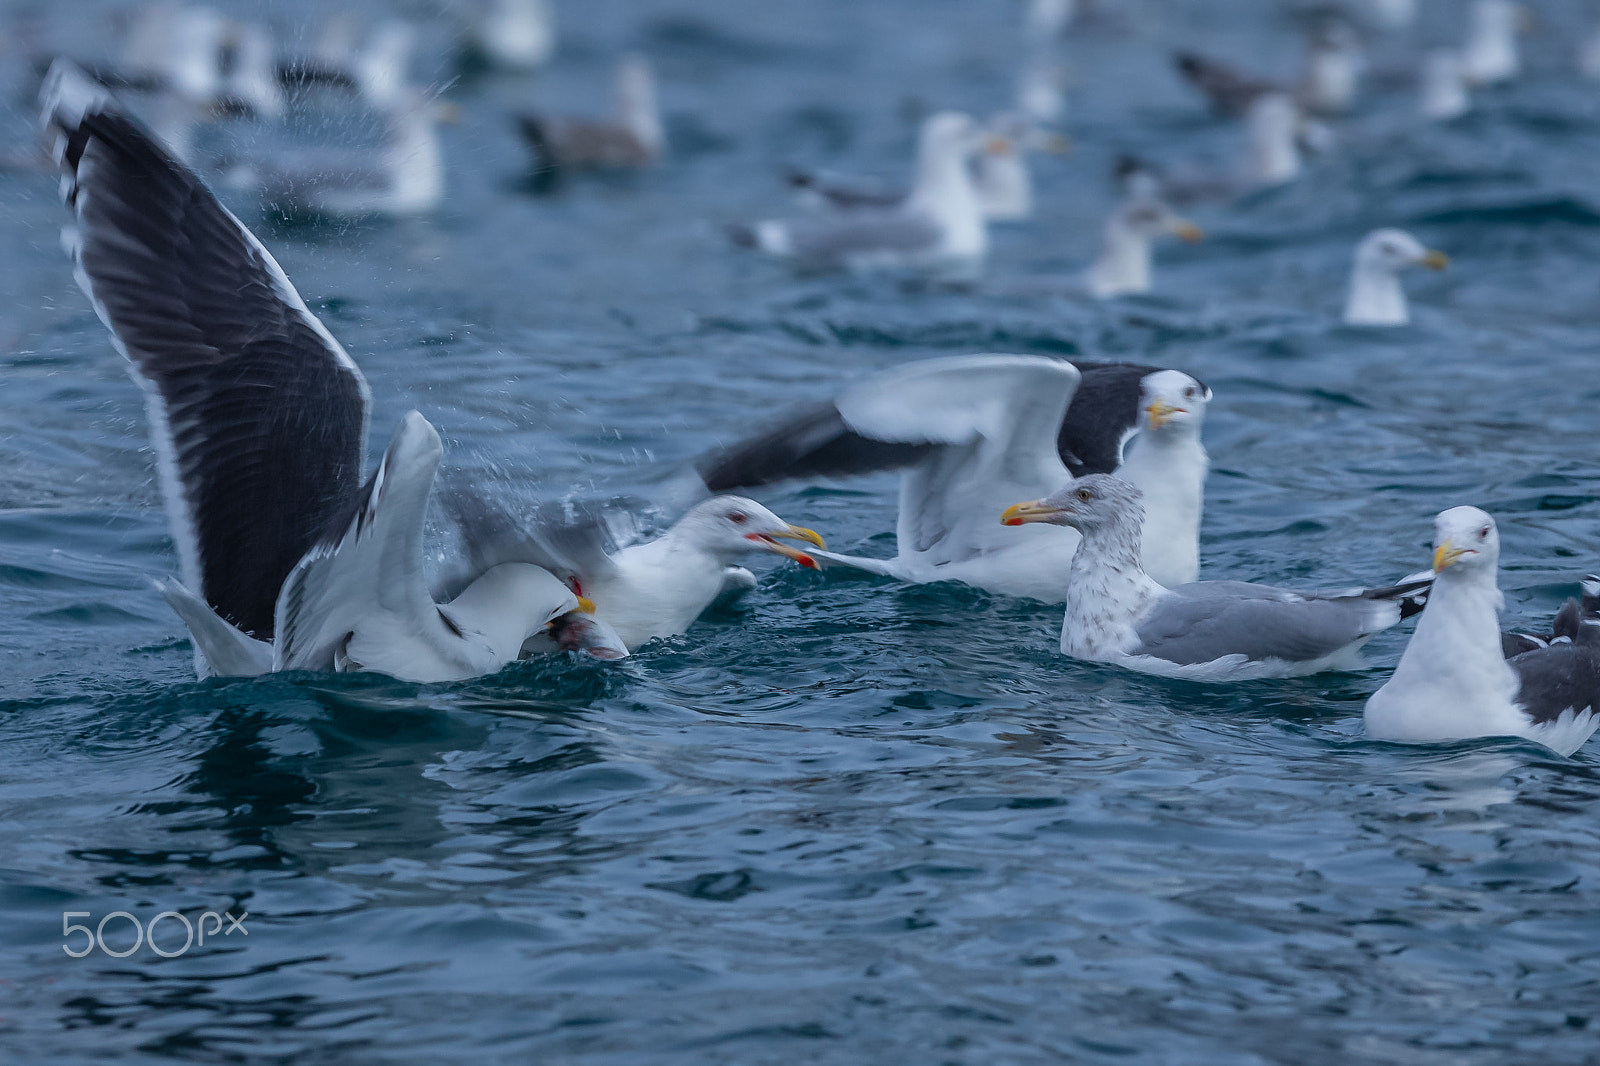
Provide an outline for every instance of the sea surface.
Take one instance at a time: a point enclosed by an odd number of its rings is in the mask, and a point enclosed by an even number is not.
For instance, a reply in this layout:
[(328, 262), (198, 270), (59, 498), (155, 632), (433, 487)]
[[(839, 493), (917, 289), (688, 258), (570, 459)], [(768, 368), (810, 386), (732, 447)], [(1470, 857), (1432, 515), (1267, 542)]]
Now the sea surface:
[[(0, 1062), (776, 1064), (1542, 1064), (1600, 1062), (1600, 740), (1568, 759), (1515, 739), (1408, 749), (1363, 738), (1360, 708), (1398, 659), (1409, 626), (1373, 640), (1366, 671), (1220, 687), (1154, 679), (1060, 657), (1057, 609), (956, 587), (908, 587), (765, 564), (753, 595), (619, 664), (531, 661), (465, 684), (415, 685), (369, 675), (195, 681), (188, 635), (151, 586), (177, 567), (154, 474), (141, 398), (60, 252), (57, 179), (33, 162), (32, 53), (53, 48), (91, 59), (115, 54), (111, 3), (4, 4), (0, 306)], [(1157, 296), (1098, 304), (1007, 291), (1007, 282), (1077, 269), (1097, 248), (1114, 154), (1133, 150), (1189, 172), (1226, 170), (1237, 141), (1168, 71), (1167, 50), (1190, 45), (1287, 77), (1300, 51), (1294, 23), (1266, 0), (1110, 0), (1070, 41), (1072, 155), (1037, 160), (1038, 218), (997, 230), (986, 283), (966, 290), (792, 272), (728, 246), (723, 224), (790, 211), (780, 168), (795, 163), (897, 178), (928, 107), (1002, 108), (1019, 58), (1010, 0), (557, 0), (564, 38), (557, 62), (536, 77), (454, 77), (441, 21), (430, 21), (417, 71), (462, 106), (446, 137), (450, 194), (434, 218), (289, 224), (229, 195), (372, 383), (374, 453), (412, 407), (440, 427), (448, 460), (519, 504), (572, 496), (658, 496), (664, 475), (860, 375), (913, 359), (986, 350), (1149, 362), (1189, 370), (1212, 386), (1203, 574), (1316, 588), (1389, 581), (1428, 565), (1432, 515), (1457, 503), (1486, 507), (1500, 522), (1507, 622), (1540, 626), (1600, 561), (1600, 94), (1572, 71), (1589, 4), (1536, 0), (1526, 79), (1449, 126), (1421, 126), (1403, 76), (1418, 47), (1458, 38), (1459, 6), (1430, 0), (1415, 34), (1375, 49), (1376, 90), (1296, 184), (1193, 210), (1208, 239), (1158, 252)], [(519, 105), (603, 111), (613, 58), (632, 48), (656, 61), (674, 157), (649, 172), (536, 189), (509, 115)], [(1342, 327), (1337, 318), (1353, 243), (1378, 225), (1402, 225), (1455, 260), (1447, 274), (1409, 277), (1415, 324), (1386, 332)], [(893, 553), (894, 480), (872, 479), (771, 493), (765, 502), (848, 552)], [(183, 953), (178, 920), (120, 959), (62, 930), (116, 913), (248, 916)], [(218, 149), (373, 141), (371, 123), (322, 106), (283, 131), (233, 123), (207, 135)], [(225, 4), (306, 40), (333, 3)], [(427, 16), (426, 4), (357, 0), (357, 14)], [(112, 951), (134, 943), (127, 917), (103, 927)]]

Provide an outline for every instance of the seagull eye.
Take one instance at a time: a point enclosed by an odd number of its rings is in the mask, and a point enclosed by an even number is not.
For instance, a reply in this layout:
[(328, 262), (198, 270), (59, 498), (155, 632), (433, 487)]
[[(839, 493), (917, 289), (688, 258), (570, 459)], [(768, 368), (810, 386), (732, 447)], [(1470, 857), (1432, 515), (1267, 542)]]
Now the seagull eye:
[(741, 511), (733, 511), (728, 516), (729, 520), (735, 524), (745, 524), (748, 520), (748, 515)]
[(1184, 394), (1185, 398), (1190, 399), (1196, 398), (1198, 391), (1195, 387), (1191, 386), (1185, 389)]
[(1479, 539), (1487, 539), (1490, 532), (1490, 527), (1486, 526), (1477, 531)]
[(1081, 501), (1087, 501), (1093, 499), (1093, 493), (1088, 488), (1079, 488), (1074, 495)]

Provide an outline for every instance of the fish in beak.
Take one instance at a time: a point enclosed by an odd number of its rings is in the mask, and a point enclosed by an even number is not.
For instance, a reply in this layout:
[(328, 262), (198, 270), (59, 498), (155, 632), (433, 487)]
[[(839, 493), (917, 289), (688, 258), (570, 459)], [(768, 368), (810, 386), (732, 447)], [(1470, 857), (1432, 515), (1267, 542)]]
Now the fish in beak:
[(1454, 547), (1451, 539), (1447, 538), (1437, 546), (1433, 558), (1433, 570), (1435, 574), (1439, 574), (1465, 556), (1478, 554), (1474, 549), (1459, 549)]
[(760, 544), (767, 550), (791, 559), (806, 568), (819, 569), (816, 560), (800, 550), (778, 542), (777, 538), (791, 539), (804, 541), (825, 550), (826, 544), (823, 538), (813, 530), (788, 524), (784, 532), (747, 534), (747, 538)]
[(1033, 500), (1012, 505), (1003, 512), (1000, 519), (1002, 525), (1018, 526), (1030, 523), (1050, 522), (1060, 511), (1056, 508), (1046, 504), (1044, 500)]
[(1450, 258), (1445, 253), (1435, 250), (1429, 250), (1417, 261), (1422, 265), (1433, 270), (1442, 271), (1448, 268), (1450, 264)]
[(1159, 429), (1170, 420), (1172, 415), (1180, 413), (1187, 413), (1187, 409), (1174, 406), (1158, 400), (1153, 402), (1145, 408), (1145, 412), (1148, 416), (1150, 429)]
[(548, 625), (549, 635), (559, 650), (580, 652), (596, 659), (611, 661), (628, 657), (630, 652), (611, 625), (592, 615), (593, 604), (580, 596), (578, 609), (559, 616)]

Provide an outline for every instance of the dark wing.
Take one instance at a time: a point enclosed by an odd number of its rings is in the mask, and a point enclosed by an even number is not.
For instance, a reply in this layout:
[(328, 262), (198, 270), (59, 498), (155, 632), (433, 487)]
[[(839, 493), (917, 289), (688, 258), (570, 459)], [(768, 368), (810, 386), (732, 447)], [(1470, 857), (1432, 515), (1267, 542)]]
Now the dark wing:
[(1517, 703), (1535, 725), (1553, 722), (1569, 711), (1580, 715), (1600, 713), (1600, 627), (1585, 625), (1579, 639), (1529, 651), (1509, 660), (1509, 664), (1517, 674), (1520, 682)]
[(894, 207), (904, 202), (908, 194), (905, 188), (893, 189), (870, 184), (842, 181), (797, 168), (790, 168), (786, 173), (786, 178), (791, 187), (813, 193), (832, 206), (845, 209)]
[(1258, 96), (1279, 88), (1275, 83), (1255, 77), (1214, 59), (1190, 51), (1176, 51), (1173, 56), (1174, 63), (1181, 75), (1196, 89), (1207, 97), (1214, 112), (1221, 116), (1236, 117), (1243, 115)]
[(1139, 426), (1139, 406), (1143, 379), (1162, 368), (1124, 363), (1100, 364), (1073, 361), (1083, 377), (1064, 418), (1058, 436), (1058, 448), (1062, 461), (1075, 478), (1094, 473), (1113, 473), (1121, 465), (1124, 445)]
[(78, 222), (74, 251), (80, 283), (145, 389), (154, 445), (185, 581), (226, 620), (260, 640), (272, 637), (274, 604), (283, 580), (359, 487), (369, 406), (369, 390), (358, 368), (305, 304), (268, 252), (192, 173), (175, 160), (108, 95), (67, 63), (57, 62), (42, 88), (43, 118), (55, 158), (66, 174), (65, 197)]
[(832, 401), (806, 408), (767, 432), (706, 456), (696, 465), (702, 479), (713, 494), (768, 485), (784, 481), (853, 476), (877, 471), (900, 469), (920, 462), (944, 442), (935, 441), (884, 441), (851, 430)]

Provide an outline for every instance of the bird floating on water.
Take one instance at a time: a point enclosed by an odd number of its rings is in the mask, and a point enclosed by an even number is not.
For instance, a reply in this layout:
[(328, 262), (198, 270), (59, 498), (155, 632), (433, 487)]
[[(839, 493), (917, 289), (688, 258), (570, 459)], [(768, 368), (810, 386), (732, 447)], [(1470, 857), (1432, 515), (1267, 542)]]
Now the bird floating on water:
[(1558, 615), (1549, 641), (1507, 658), (1504, 645), (1497, 618), (1505, 600), (1496, 583), (1500, 542), (1494, 518), (1476, 507), (1461, 506), (1441, 512), (1435, 520), (1434, 584), (1416, 629), (1390, 679), (1368, 700), (1364, 712), (1366, 732), (1375, 739), (1419, 743), (1479, 737), (1520, 736), (1569, 756), (1582, 746), (1600, 725), (1600, 621), (1571, 599)]
[(1526, 10), (1512, 0), (1472, 0), (1468, 18), (1468, 37), (1462, 49), (1463, 74), (1470, 85), (1485, 87), (1500, 85), (1515, 79), (1521, 72), (1521, 61), (1518, 38), (1527, 17)]
[(1409, 306), (1399, 275), (1406, 269), (1417, 265), (1441, 271), (1449, 267), (1449, 258), (1442, 252), (1426, 248), (1412, 235), (1400, 229), (1384, 228), (1369, 233), (1356, 248), (1343, 320), (1347, 325), (1366, 326), (1400, 326), (1409, 323)]
[(986, 222), (971, 175), (970, 159), (982, 144), (983, 130), (966, 114), (942, 111), (925, 119), (920, 130), (914, 175), (909, 195), (892, 207), (835, 211), (735, 226), (730, 231), (735, 242), (810, 269), (908, 270), (955, 276), (970, 276), (980, 270), (989, 245)]
[(199, 673), (253, 674), (286, 669), (371, 670), (421, 682), (466, 678), (496, 670), (520, 656), (525, 643), (557, 628), (574, 627), (560, 639), (607, 658), (626, 653), (561, 581), (538, 567), (515, 562), (482, 572), (449, 604), (435, 603), (424, 580), (422, 546), (426, 507), (442, 452), (438, 435), (419, 413), (406, 415), (373, 476), (361, 482), (371, 397), (365, 378), (252, 233), (106, 93), (65, 60), (56, 62), (42, 87), (43, 121), (77, 225), (69, 241), (81, 284), (145, 391), (162, 488), (179, 553), (182, 582), (161, 589), (194, 634)]
[(1428, 51), (1424, 56), (1421, 73), (1419, 110), (1423, 117), (1431, 121), (1449, 121), (1466, 114), (1472, 107), (1469, 87), (1461, 54), (1453, 49), (1440, 48)]
[(583, 170), (639, 168), (657, 162), (666, 152), (666, 141), (656, 98), (654, 78), (648, 61), (641, 55), (627, 55), (618, 62), (615, 74), (614, 115), (609, 119), (571, 117), (530, 110), (517, 115), (518, 127), (531, 152), (536, 176)]
[(1060, 644), (1063, 653), (1078, 659), (1111, 663), (1142, 672), (1209, 682), (1300, 676), (1328, 670), (1357, 668), (1361, 646), (1374, 635), (1396, 624), (1424, 592), (1428, 582), (1412, 580), (1394, 587), (1325, 593), (1299, 592), (1267, 585), (1232, 581), (1200, 581), (1163, 588), (1144, 571), (1140, 544), (1143, 509), (1141, 490), (1116, 476), (1095, 473), (1076, 480), (1047, 497), (1013, 505), (1001, 514), (1002, 525), (1015, 526), (1039, 523), (1074, 527), (1083, 540), (1072, 560)]

